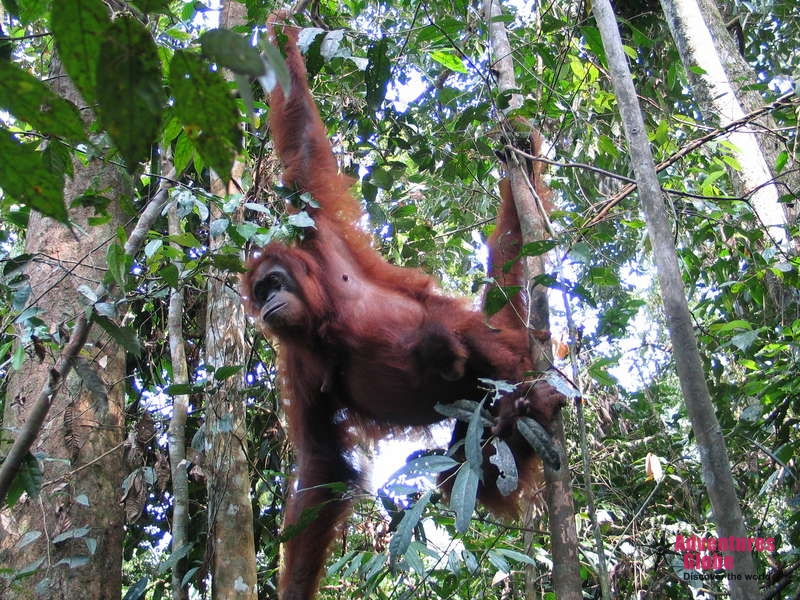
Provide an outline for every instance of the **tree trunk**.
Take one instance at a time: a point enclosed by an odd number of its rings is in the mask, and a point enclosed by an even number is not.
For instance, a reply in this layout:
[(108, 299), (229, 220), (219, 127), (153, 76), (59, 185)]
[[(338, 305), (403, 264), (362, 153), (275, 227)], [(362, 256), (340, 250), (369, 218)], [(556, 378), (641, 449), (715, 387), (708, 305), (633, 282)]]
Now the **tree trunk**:
[[(221, 383), (207, 398), (205, 431), (207, 453), (209, 540), (212, 551), (213, 597), (218, 598), (256, 599), (256, 569), (249, 473), (246, 449), (245, 405), (242, 392), (241, 373)], [(206, 363), (213, 368), (235, 365), (244, 365), (246, 359), (244, 334), (245, 317), (241, 300), (237, 291), (238, 281), (225, 272), (209, 273), (207, 314)]]
[[(1, 591), (4, 598), (35, 598), (60, 599), (87, 598), (112, 599), (120, 597), (124, 513), (119, 501), (123, 473), (125, 353), (95, 327), (74, 367), (53, 398), (47, 418), (32, 451), (41, 458), (44, 475), (43, 491), (38, 498), (23, 496), (14, 507), (0, 512), (0, 563), (18, 572), (33, 565), (38, 569), (32, 577)], [(32, 290), (31, 305), (37, 307), (44, 328), (64, 345), (64, 335), (85, 309), (87, 301), (78, 290), (79, 286), (97, 287), (106, 276), (106, 252), (122, 220), (117, 213), (104, 225), (88, 225), (95, 210), (78, 207), (69, 212), (75, 226), (71, 230), (32, 211), (26, 235), (25, 252), (36, 256), (26, 269)], [(27, 419), (37, 397), (55, 367), (58, 356), (53, 352), (38, 356), (29, 343), (23, 368), (9, 373), (3, 426), (14, 435)], [(125, 177), (108, 164), (93, 159), (88, 165), (74, 161), (74, 177), (65, 183), (66, 204), (92, 188), (111, 198), (111, 212), (129, 192)], [(79, 106), (83, 103), (65, 74), (58, 72), (56, 91)], [(37, 536), (31, 543), (16, 545), (23, 540)]]
[[(242, 392), (243, 377), (241, 373), (223, 381), (207, 398), (205, 431), (207, 452), (209, 543), (211, 552), (212, 594), (214, 598), (255, 600), (257, 596), (257, 583), (249, 468), (245, 451), (247, 442), (244, 398)], [(242, 302), (238, 292), (238, 278), (234, 275), (213, 268), (209, 274), (206, 326), (206, 363), (216, 369), (225, 366), (243, 366), (247, 360), (244, 334), (246, 319)], [(227, 0), (222, 7), (221, 27), (230, 28), (244, 21), (244, 5)], [(232, 185), (227, 188), (216, 176), (212, 184), (212, 190), (219, 198), (239, 191), (239, 187)], [(230, 176), (232, 182), (239, 183), (244, 168), (244, 164), (237, 160)], [(224, 244), (221, 236), (210, 240), (209, 252), (214, 253)], [(223, 216), (217, 206), (212, 206), (211, 221)], [(241, 208), (235, 215), (226, 215), (233, 220), (242, 220)]]
[[(189, 396), (184, 394), (175, 394), (173, 402), (173, 409), (168, 431), (168, 438), (173, 500), (171, 533), (172, 535), (171, 548), (173, 554), (189, 543), (188, 519), (189, 511), (189, 493), (186, 454), (186, 425), (188, 412)], [(182, 324), (184, 308), (184, 294), (182, 288), (171, 289), (168, 313), (168, 331), (173, 378), (173, 384), (186, 384), (190, 383)], [(172, 600), (186, 600), (189, 591), (181, 584), (186, 571), (186, 560), (178, 560), (172, 568)], [(174, 237), (182, 233), (176, 207), (173, 203), (169, 208), (168, 219), (169, 234)]]
[[(763, 99), (755, 92), (742, 90), (743, 86), (756, 82), (755, 74), (738, 52), (717, 8), (711, 0), (661, 0), (661, 4), (682, 61), (692, 84), (693, 92), (706, 116), (718, 118), (720, 126), (724, 126), (743, 117), (745, 112), (743, 99), (747, 99), (747, 113), (763, 106)], [(784, 249), (788, 246), (787, 221), (783, 206), (779, 202), (780, 194), (773, 180), (772, 172), (778, 156), (778, 147), (773, 140), (759, 140), (759, 134), (764, 134), (765, 129), (749, 126), (731, 132), (727, 137), (733, 147), (733, 153), (740, 166), (740, 170), (732, 170), (732, 177), (739, 183), (740, 193), (744, 196), (750, 195), (750, 205), (776, 244)], [(773, 131), (778, 130), (774, 122), (768, 115), (760, 120)], [(769, 147), (770, 154), (763, 152)]]
[[(562, 418), (558, 415), (552, 425), (553, 440), (559, 450), (562, 467), (558, 472), (545, 466), (545, 498), (548, 510), (553, 562), (552, 583), (556, 595), (563, 600), (577, 600), (582, 598), (580, 568), (577, 553), (578, 548), (570, 474), (567, 457)], [(534, 197), (526, 166), (519, 162), (507, 165), (509, 178), (525, 244), (549, 237), (541, 202)], [(487, 21), (492, 52), (495, 58), (492, 66), (498, 77), (498, 88), (503, 91), (516, 89), (513, 60), (504, 22), (498, 19), (502, 14), (500, 3), (496, 0), (484, 0), (484, 17)], [(549, 306), (546, 288), (532, 285), (533, 278), (545, 272), (544, 256), (537, 256), (525, 260), (525, 270), (528, 281), (529, 325), (532, 329), (549, 331)], [(534, 362), (537, 368), (546, 369), (552, 360), (552, 351), (531, 337)], [(522, 98), (517, 94), (513, 94), (509, 104), (510, 109), (521, 107)]]
[[(676, 361), (677, 371), (699, 452), (704, 480), (711, 502), (719, 537), (746, 538), (746, 533), (723, 435), (712, 405), (698, 349), (671, 231), (666, 218), (666, 210), (638, 100), (626, 60), (610, 0), (594, 0), (593, 11), (600, 30), (623, 123), (655, 259), (667, 323)], [(729, 580), (733, 600), (749, 600), (760, 597), (752, 557), (749, 552), (734, 552), (732, 573), (737, 577)]]

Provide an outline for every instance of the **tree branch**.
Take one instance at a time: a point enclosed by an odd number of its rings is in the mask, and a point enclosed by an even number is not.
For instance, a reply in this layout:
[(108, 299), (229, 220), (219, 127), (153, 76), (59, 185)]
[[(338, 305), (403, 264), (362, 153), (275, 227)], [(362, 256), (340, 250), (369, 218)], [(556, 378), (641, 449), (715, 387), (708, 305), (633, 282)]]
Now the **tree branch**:
[[(79, 316), (71, 334), (70, 339), (62, 353), (60, 366), (51, 370), (48, 380), (37, 398), (28, 418), (19, 433), (0, 468), (0, 504), (4, 503), (11, 485), (22, 463), (36, 439), (52, 404), (54, 398), (73, 367), (76, 360), (88, 338), (92, 323), (92, 309), (88, 310)], [(172, 184), (162, 183), (159, 189), (140, 216), (125, 245), (125, 253), (132, 257), (136, 255), (143, 245), (146, 234), (162, 211), (167, 199), (167, 193)], [(110, 294), (112, 290), (101, 284), (94, 290), (96, 297), (102, 298)], [(175, 177), (173, 173), (169, 178)]]
[[(656, 171), (660, 172), (710, 141), (745, 126), (761, 116), (778, 109), (800, 104), (800, 100), (793, 92), (784, 95), (766, 105), (723, 127), (714, 130), (684, 146), (668, 158), (656, 165)], [(622, 188), (610, 198), (600, 210), (584, 227), (592, 227), (604, 219), (613, 208), (636, 189), (636, 183), (632, 182)]]

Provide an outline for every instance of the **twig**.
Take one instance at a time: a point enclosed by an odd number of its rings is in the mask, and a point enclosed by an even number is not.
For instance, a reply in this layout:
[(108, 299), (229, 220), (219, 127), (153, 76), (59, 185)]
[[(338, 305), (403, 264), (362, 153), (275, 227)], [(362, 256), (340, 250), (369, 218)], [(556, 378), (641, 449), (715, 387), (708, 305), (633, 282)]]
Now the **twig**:
[[(684, 146), (664, 161), (656, 165), (656, 171), (660, 172), (703, 145), (712, 140), (744, 126), (762, 115), (787, 106), (800, 103), (799, 99), (792, 92), (784, 95), (764, 106), (723, 127), (716, 129)], [(612, 196), (604, 206), (584, 227), (590, 227), (601, 222), (614, 207), (636, 189), (636, 183), (629, 183)]]

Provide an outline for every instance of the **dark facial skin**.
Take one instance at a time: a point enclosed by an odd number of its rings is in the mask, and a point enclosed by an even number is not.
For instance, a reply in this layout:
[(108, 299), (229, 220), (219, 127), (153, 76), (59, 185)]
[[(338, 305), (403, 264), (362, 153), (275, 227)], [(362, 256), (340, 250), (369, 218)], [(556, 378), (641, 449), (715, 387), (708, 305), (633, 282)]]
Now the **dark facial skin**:
[(295, 279), (291, 275), (281, 264), (275, 264), (271, 266), (264, 265), (264, 273), (258, 272), (259, 277), (252, 286), (252, 302), (257, 309), (261, 321), (261, 325), (276, 334), (289, 331), (303, 325), (304, 308)]

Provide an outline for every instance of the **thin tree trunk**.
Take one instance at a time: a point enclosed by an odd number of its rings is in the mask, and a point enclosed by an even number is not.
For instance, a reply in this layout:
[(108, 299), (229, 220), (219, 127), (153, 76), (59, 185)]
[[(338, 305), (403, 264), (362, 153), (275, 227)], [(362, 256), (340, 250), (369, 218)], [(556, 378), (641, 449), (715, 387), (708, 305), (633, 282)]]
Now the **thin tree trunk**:
[[(212, 568), (212, 594), (214, 598), (253, 600), (257, 597), (257, 583), (249, 468), (246, 452), (247, 439), (244, 398), (242, 393), (243, 375), (239, 374), (221, 382), (217, 389), (207, 397), (205, 432), (207, 449), (209, 542)], [(238, 277), (213, 268), (209, 274), (206, 325), (206, 363), (216, 369), (225, 366), (244, 366), (246, 359), (246, 348), (244, 336), (246, 318), (238, 290)], [(212, 182), (212, 192), (221, 197), (238, 192), (244, 165), (237, 159), (230, 177), (231, 184), (227, 187), (217, 176)], [(223, 4), (220, 27), (229, 28), (244, 22), (244, 5), (228, 0)], [(242, 221), (242, 210), (233, 215), (222, 215), (218, 208), (212, 204), (211, 220), (224, 217)], [(213, 254), (223, 245), (224, 239), (211, 238), (208, 251)]]
[[(172, 536), (171, 547), (173, 553), (183, 548), (189, 542), (188, 523), (188, 511), (189, 495), (186, 456), (186, 440), (185, 429), (187, 418), (189, 396), (182, 394), (175, 394), (173, 402), (173, 409), (168, 431), (173, 503), (171, 532)], [(184, 308), (184, 296), (182, 288), (176, 288), (171, 291), (168, 313), (168, 330), (173, 378), (173, 384), (189, 384), (189, 377), (182, 323)], [(186, 571), (186, 560), (180, 560), (175, 563), (172, 569), (172, 600), (185, 600), (188, 596), (188, 590), (181, 584)], [(170, 206), (168, 216), (169, 236), (178, 236), (181, 232), (177, 209), (174, 204)]]
[[(594, 0), (593, 9), (601, 34), (622, 119), (654, 254), (667, 323), (675, 356), (678, 376), (699, 451), (704, 480), (711, 502), (719, 537), (745, 538), (746, 533), (723, 435), (712, 405), (699, 353), (673, 241), (644, 123), (612, 9), (609, 0)], [(734, 552), (733, 579), (729, 580), (733, 600), (749, 600), (760, 597), (752, 557), (749, 552)]]
[[(716, 117), (722, 127), (741, 118), (764, 103), (759, 96), (751, 91), (748, 95), (751, 105), (745, 112), (739, 97), (743, 85), (755, 83), (755, 75), (736, 49), (716, 6), (709, 0), (661, 0), (661, 4), (682, 61), (692, 83), (693, 91), (707, 117)], [(773, 182), (773, 175), (758, 137), (765, 132), (750, 126), (730, 132), (727, 137), (733, 147), (733, 153), (740, 166), (740, 170), (732, 170), (733, 179), (738, 180), (741, 194), (750, 196), (750, 204), (774, 242), (781, 248), (787, 248), (788, 241), (786, 213), (779, 201), (780, 196), (778, 188)], [(777, 159), (777, 146), (772, 144), (773, 154), (770, 158), (773, 168)], [(776, 125), (771, 121), (773, 131)]]
[[(125, 353), (96, 328), (90, 332), (83, 349), (43, 412), (44, 423), (31, 450), (41, 455), (44, 475), (43, 491), (38, 498), (24, 497), (12, 508), (0, 512), (0, 564), (18, 570), (36, 564), (39, 571), (16, 587), (0, 590), (3, 598), (119, 598), (121, 594), (121, 574), (124, 513), (119, 498), (123, 474)], [(95, 210), (76, 206), (69, 213), (76, 226), (70, 229), (32, 211), (26, 233), (25, 252), (35, 256), (26, 271), (32, 291), (31, 302), (48, 332), (57, 337), (69, 331), (86, 309), (86, 299), (78, 290), (79, 286), (100, 287), (106, 274), (106, 252), (122, 220), (116, 209), (119, 199), (130, 193), (124, 176), (108, 164), (94, 160), (85, 165), (74, 161), (74, 177), (66, 181), (65, 192), (66, 205), (89, 189), (101, 190), (111, 198), (112, 219), (102, 226), (88, 224)], [(57, 363), (58, 355), (47, 353), (37, 357), (29, 341), (23, 368), (9, 373), (4, 423), (6, 430), (16, 434), (26, 424)], [(79, 106), (83, 103), (66, 75), (55, 68), (57, 92)], [(25, 535), (27, 540), (32, 534), (40, 536), (31, 543), (15, 546)]]
[[(551, 425), (553, 440), (559, 451), (562, 467), (558, 472), (545, 466), (545, 497), (548, 509), (553, 561), (552, 582), (557, 597), (563, 600), (577, 600), (582, 597), (577, 535), (574, 517), (574, 509), (562, 419), (559, 414)], [(507, 165), (509, 178), (522, 232), (523, 244), (548, 238), (549, 234), (541, 201), (535, 197), (524, 162)], [(488, 24), (489, 38), (494, 59), (492, 66), (498, 77), (498, 87), (501, 92), (516, 89), (512, 53), (503, 21), (496, 18), (502, 16), (501, 6), (498, 0), (484, 0), (484, 16)], [(530, 308), (529, 327), (535, 330), (549, 331), (549, 306), (546, 288), (528, 284), (528, 300)], [(545, 370), (552, 363), (552, 352), (550, 348), (531, 338), (533, 359), (536, 367)], [(544, 256), (530, 257), (525, 262), (525, 270), (528, 281), (545, 272)], [(512, 94), (509, 109), (521, 107), (522, 99), (518, 94)]]
[[(245, 452), (246, 438), (245, 405), (242, 390), (242, 375), (238, 374), (222, 382), (207, 398), (205, 431), (207, 448), (209, 541), (212, 550), (213, 596), (217, 598), (256, 599), (256, 569), (248, 460)], [(207, 312), (206, 359), (207, 365), (216, 369), (225, 366), (244, 365), (246, 359), (244, 334), (245, 317), (238, 291), (238, 280), (223, 271), (209, 273)], [(208, 251), (214, 252), (220, 241), (215, 239)]]

